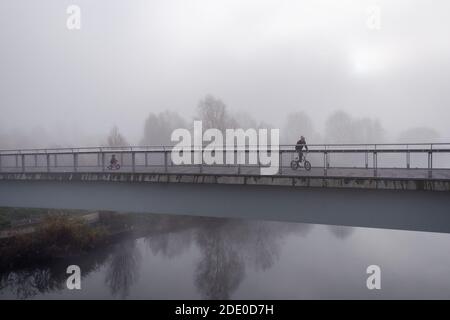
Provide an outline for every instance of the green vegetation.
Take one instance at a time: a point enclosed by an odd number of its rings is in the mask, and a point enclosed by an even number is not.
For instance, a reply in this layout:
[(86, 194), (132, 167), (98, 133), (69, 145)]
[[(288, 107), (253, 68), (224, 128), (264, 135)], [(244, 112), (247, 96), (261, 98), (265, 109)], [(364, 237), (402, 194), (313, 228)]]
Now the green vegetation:
[(42, 209), (24, 208), (20, 208), (0, 207), (0, 230), (9, 228), (20, 222), (35, 221), (45, 218), (47, 216), (57, 214), (62, 215), (66, 215), (77, 216), (85, 213), (85, 211), (79, 210), (66, 210)]
[(105, 242), (108, 234), (104, 227), (94, 226), (89, 226), (80, 218), (67, 215), (50, 215), (45, 217), (42, 223), (38, 225), (34, 231), (29, 233), (19, 233), (0, 242), (0, 269), (29, 263), (37, 261), (79, 254), (88, 251)]
[(0, 230), (2, 229), (9, 228), (11, 225), (10, 221), (9, 220), (9, 219), (0, 213)]
[(0, 207), (0, 230), (3, 229), (8, 228), (12, 226), (13, 222), (23, 220), (39, 218), (47, 214), (48, 210), (40, 209), (34, 209), (12, 208), (6, 208)]

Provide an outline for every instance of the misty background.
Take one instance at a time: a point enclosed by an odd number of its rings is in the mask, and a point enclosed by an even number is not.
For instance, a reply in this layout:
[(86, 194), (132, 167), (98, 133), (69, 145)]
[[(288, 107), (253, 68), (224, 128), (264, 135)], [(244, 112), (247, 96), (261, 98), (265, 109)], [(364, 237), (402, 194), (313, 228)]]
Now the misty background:
[[(250, 0), (246, 1), (228, 0), (155, 0), (151, 1), (85, 0), (2, 0), (0, 4), (0, 148), (11, 148), (146, 144), (169, 144), (171, 130), (181, 127), (191, 128), (193, 119), (202, 119), (205, 127), (281, 128), (281, 143), (294, 143), (302, 133), (310, 144), (321, 143), (445, 142), (450, 141), (450, 129), (447, 123), (450, 116), (450, 45), (448, 40), (450, 25), (448, 1), (320, 0)], [(74, 4), (81, 8), (81, 30), (68, 30), (66, 8)], [(378, 6), (381, 11), (380, 30), (367, 28), (370, 6)]]

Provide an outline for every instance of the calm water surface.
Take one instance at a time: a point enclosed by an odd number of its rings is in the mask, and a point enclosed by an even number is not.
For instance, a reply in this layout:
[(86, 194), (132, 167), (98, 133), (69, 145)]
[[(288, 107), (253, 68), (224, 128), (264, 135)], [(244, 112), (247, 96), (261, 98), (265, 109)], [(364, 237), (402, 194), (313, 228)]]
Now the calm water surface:
[[(176, 299), (287, 299), (322, 298), (450, 298), (450, 235), (433, 233), (275, 222), (249, 220), (153, 215), (151, 229), (143, 234), (127, 236), (110, 246), (83, 256), (20, 270), (13, 270), (0, 274), (0, 299), (26, 298), (31, 299)], [(82, 273), (82, 290), (68, 290), (66, 286), (66, 269), (69, 264), (80, 265)], [(381, 290), (368, 290), (366, 286), (366, 267), (373, 264), (379, 265), (381, 269)]]

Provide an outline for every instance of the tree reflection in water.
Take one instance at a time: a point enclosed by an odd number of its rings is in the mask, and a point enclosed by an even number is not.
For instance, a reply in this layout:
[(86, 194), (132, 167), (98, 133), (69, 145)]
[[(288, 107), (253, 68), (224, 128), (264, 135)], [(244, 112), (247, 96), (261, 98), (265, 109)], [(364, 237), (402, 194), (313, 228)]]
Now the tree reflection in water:
[[(169, 258), (177, 257), (194, 245), (199, 249), (200, 257), (195, 266), (194, 282), (202, 297), (208, 299), (229, 299), (237, 289), (244, 278), (248, 267), (261, 272), (271, 268), (279, 258), (283, 243), (288, 235), (306, 235), (314, 225), (307, 224), (198, 217), (143, 214), (144, 219), (136, 220), (136, 215), (125, 216), (127, 226), (134, 225), (140, 230), (120, 239), (113, 245), (91, 252), (76, 259), (82, 271), (83, 278), (93, 271), (98, 270), (100, 266), (106, 266), (104, 282), (113, 297), (127, 298), (133, 285), (137, 282), (142, 261), (141, 248), (137, 246), (137, 239), (143, 238), (153, 254)], [(67, 278), (66, 267), (73, 263), (74, 259), (64, 259), (26, 269), (0, 272), (0, 294), (9, 291), (17, 298), (28, 298), (45, 293), (64, 290)], [(330, 227), (331, 231), (338, 236), (342, 234), (348, 234), (350, 231), (336, 233), (336, 229)]]
[[(0, 272), (0, 293), (10, 292), (12, 297), (19, 299), (28, 299), (35, 296), (62, 290), (66, 288), (67, 275), (66, 270), (67, 266), (73, 264), (73, 258), (68, 258), (55, 261), (46, 265), (38, 265), (32, 266), (18, 270), (6, 271)], [(96, 251), (84, 256), (82, 260), (77, 260), (82, 271), (82, 278), (94, 271), (99, 269), (105, 262), (109, 252), (105, 250)]]
[(62, 288), (62, 284), (58, 277), (54, 275), (48, 267), (43, 269), (25, 270), (17, 273), (13, 272), (6, 274), (2, 274), (0, 278), (0, 290), (2, 291), (7, 288), (13, 293), (13, 295), (19, 299), (25, 299), (30, 298), (39, 293), (44, 293), (56, 290), (60, 290)]
[(245, 261), (235, 245), (236, 244), (229, 241), (227, 236), (224, 232), (226, 227), (220, 223), (212, 223), (210, 228), (200, 229), (197, 238), (197, 242), (202, 254), (196, 270), (195, 281), (197, 287), (204, 298), (213, 299), (228, 299), (231, 293), (235, 291), (244, 277), (245, 269)]
[(153, 253), (173, 257), (181, 253), (193, 243), (200, 249), (201, 257), (196, 266), (195, 283), (202, 297), (208, 299), (228, 299), (237, 288), (244, 278), (246, 267), (250, 266), (258, 270), (265, 270), (271, 267), (278, 259), (283, 238), (292, 233), (306, 234), (313, 225), (301, 224), (292, 224), (273, 222), (215, 218), (196, 218), (192, 222), (186, 217), (184, 232), (154, 234), (146, 238)]
[(145, 240), (153, 255), (159, 254), (165, 257), (170, 258), (176, 257), (184, 252), (192, 245), (192, 241), (194, 236), (193, 229), (187, 225), (187, 228), (175, 231), (159, 233), (153, 233), (146, 235)]
[(114, 246), (114, 250), (109, 259), (109, 264), (106, 273), (105, 282), (110, 289), (112, 295), (116, 297), (117, 296), (123, 299), (127, 298), (129, 294), (131, 286), (138, 280), (139, 274), (139, 268), (141, 261), (141, 254), (136, 245), (136, 241), (132, 239), (128, 239)]

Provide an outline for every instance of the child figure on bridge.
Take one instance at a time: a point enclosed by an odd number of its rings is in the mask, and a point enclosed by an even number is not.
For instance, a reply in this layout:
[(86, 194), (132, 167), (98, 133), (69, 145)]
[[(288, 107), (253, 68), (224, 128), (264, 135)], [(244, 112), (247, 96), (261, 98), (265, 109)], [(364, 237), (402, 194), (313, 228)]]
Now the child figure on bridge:
[(116, 157), (114, 153), (111, 157), (110, 164), (112, 165), (116, 165), (118, 163), (118, 159), (117, 161)]

